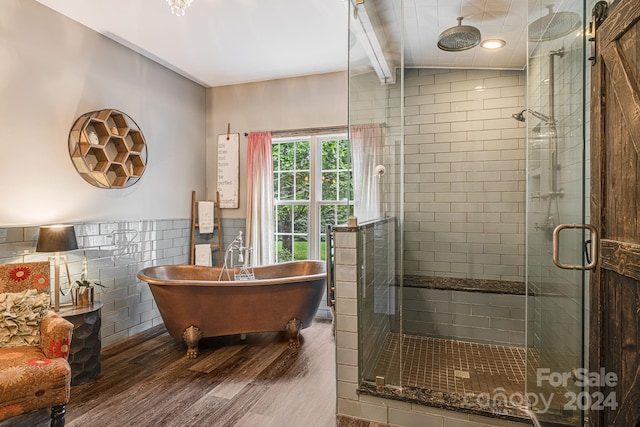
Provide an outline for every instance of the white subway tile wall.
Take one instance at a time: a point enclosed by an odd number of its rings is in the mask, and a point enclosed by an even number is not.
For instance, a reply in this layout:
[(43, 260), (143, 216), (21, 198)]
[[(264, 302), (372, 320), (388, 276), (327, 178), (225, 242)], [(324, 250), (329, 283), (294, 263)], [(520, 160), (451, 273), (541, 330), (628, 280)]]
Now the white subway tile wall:
[[(521, 346), (525, 345), (525, 295), (500, 294), (406, 287), (403, 290), (403, 333), (498, 345)], [(399, 318), (394, 318), (391, 326), (392, 332), (399, 332)]]
[[(336, 278), (341, 271), (340, 278), (335, 280), (336, 294), (336, 304), (335, 313), (337, 318), (351, 319), (351, 321), (336, 323), (335, 327), (336, 347), (336, 361), (338, 404), (338, 413), (355, 416), (361, 411), (357, 404), (359, 397), (356, 392), (359, 383), (358, 372), (358, 321), (357, 282), (358, 278), (357, 267), (357, 259), (353, 257), (341, 257), (335, 256), (335, 262)], [(334, 237), (334, 248), (336, 254), (357, 249), (356, 233), (335, 231)]]
[[(405, 71), (405, 107), (404, 111), (405, 153), (404, 175), (396, 166), (400, 142), (400, 84), (387, 86), (375, 85), (364, 75), (352, 76), (351, 98), (359, 101), (349, 108), (352, 123), (382, 122), (387, 124), (387, 138), (385, 142), (385, 162), (389, 165), (385, 183), (387, 212), (399, 212), (398, 184), (404, 177), (405, 213), (404, 272), (408, 274), (512, 280), (524, 280), (525, 182), (525, 127), (510, 117), (525, 107), (526, 79), (524, 71), (410, 69)], [(497, 255), (489, 258), (478, 258), (477, 253)]]
[[(95, 289), (95, 299), (103, 302), (101, 335), (102, 345), (106, 346), (162, 323), (161, 317), (147, 284), (138, 280), (136, 276), (139, 270), (148, 266), (166, 264), (186, 264), (189, 260), (190, 219), (169, 219), (133, 221), (89, 223), (74, 224), (78, 243), (80, 249), (66, 253), (72, 282), (80, 278), (83, 253), (87, 254), (88, 266), (88, 280), (100, 281), (107, 289)], [(38, 231), (38, 227), (0, 228), (0, 263), (26, 262), (47, 260), (51, 254), (35, 252)], [(61, 276), (62, 288), (68, 288), (68, 282), (63, 268)], [(61, 298), (62, 303), (71, 303), (69, 293)]]
[(520, 111), (526, 104), (525, 71), (407, 69), (405, 73), (405, 166), (405, 227), (404, 274), (506, 280), (524, 280), (525, 182), (526, 152), (524, 127), (512, 118), (511, 114)]

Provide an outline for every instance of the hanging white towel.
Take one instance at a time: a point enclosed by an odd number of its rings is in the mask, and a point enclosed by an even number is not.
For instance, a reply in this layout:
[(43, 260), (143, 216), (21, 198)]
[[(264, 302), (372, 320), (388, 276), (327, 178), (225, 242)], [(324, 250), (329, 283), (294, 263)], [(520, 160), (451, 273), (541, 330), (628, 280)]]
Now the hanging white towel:
[(198, 218), (199, 232), (202, 234), (206, 234), (213, 233), (214, 229), (214, 202), (206, 201), (199, 201), (198, 204)]
[(212, 256), (211, 247), (209, 243), (205, 244), (199, 244), (195, 245), (195, 265), (204, 266), (212, 266)]

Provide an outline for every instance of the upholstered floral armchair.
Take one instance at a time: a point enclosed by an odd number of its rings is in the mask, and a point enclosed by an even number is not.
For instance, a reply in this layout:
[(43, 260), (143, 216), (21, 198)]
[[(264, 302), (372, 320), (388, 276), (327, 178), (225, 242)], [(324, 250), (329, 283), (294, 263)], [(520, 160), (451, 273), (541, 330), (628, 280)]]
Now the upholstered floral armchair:
[(44, 408), (51, 408), (51, 427), (64, 426), (65, 408), (70, 396), (71, 369), (67, 360), (73, 328), (73, 324), (49, 310), (50, 299), (49, 288), (49, 271), (50, 267), (48, 262), (37, 262), (33, 263), (9, 264), (0, 265), (0, 420)]

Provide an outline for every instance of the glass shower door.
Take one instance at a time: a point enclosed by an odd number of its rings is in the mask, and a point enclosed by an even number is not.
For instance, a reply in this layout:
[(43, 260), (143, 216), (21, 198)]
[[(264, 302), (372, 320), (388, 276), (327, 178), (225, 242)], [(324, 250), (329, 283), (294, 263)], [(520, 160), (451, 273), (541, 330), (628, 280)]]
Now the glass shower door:
[[(515, 118), (526, 123), (527, 133), (527, 397), (533, 413), (542, 425), (583, 425), (585, 412), (580, 374), (585, 366), (587, 291), (587, 275), (584, 271), (561, 269), (552, 260), (554, 229), (561, 224), (588, 224), (586, 204), (588, 188), (587, 175), (588, 116), (588, 83), (589, 71), (586, 67), (585, 40), (585, 5), (582, 0), (560, 1), (555, 9), (543, 5), (540, 1), (529, 0), (528, 108)], [(584, 266), (583, 251), (586, 238), (582, 229), (563, 230), (558, 241), (560, 261), (565, 264)]]
[[(349, 65), (349, 127), (353, 153), (357, 149), (353, 143), (355, 128), (379, 128), (381, 137), (378, 141), (376, 163), (385, 167), (384, 172), (367, 175), (364, 179), (375, 180), (381, 190), (379, 202), (380, 218), (365, 225), (361, 224), (364, 218), (358, 218), (359, 229), (357, 235), (358, 259), (358, 340), (359, 381), (361, 387), (371, 384), (401, 386), (400, 365), (402, 361), (396, 356), (384, 358), (385, 350), (397, 356), (400, 344), (401, 328), (400, 318), (402, 249), (403, 175), (403, 129), (402, 118), (403, 66), (394, 60), (401, 57), (401, 41), (387, 39), (381, 23), (378, 9), (380, 2), (349, 2), (344, 3), (348, 6), (350, 36)], [(401, 11), (402, 2), (394, 2), (393, 7)], [(364, 187), (356, 182), (355, 186)]]

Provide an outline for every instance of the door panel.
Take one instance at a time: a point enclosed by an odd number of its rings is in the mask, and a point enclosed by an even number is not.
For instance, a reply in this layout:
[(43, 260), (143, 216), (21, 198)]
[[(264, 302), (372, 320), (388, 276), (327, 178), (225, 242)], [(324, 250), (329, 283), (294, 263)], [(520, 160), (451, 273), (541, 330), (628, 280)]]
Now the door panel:
[(591, 274), (590, 359), (590, 372), (615, 373), (617, 381), (591, 387), (590, 393), (592, 397), (601, 393), (614, 399), (602, 408), (592, 407), (589, 416), (591, 426), (610, 426), (631, 427), (640, 425), (640, 218), (638, 211), (640, 196), (640, 84), (640, 3), (636, 0), (620, 0), (596, 33), (596, 63), (592, 71), (591, 156), (591, 221), (598, 228), (601, 238), (600, 257), (597, 269)]
[[(549, 122), (527, 112), (527, 372), (526, 387), (532, 410), (538, 421), (546, 425), (583, 426), (583, 411), (571, 401), (571, 396), (578, 396), (582, 389), (569, 380), (560, 386), (552, 385), (550, 381), (542, 380), (545, 372), (568, 375), (584, 366), (585, 272), (561, 269), (553, 262), (554, 243), (552, 239), (554, 229), (560, 224), (585, 224), (585, 171), (588, 167), (584, 150), (586, 133), (583, 107), (588, 76), (584, 61), (585, 47), (583, 39), (572, 32), (548, 42), (529, 45), (527, 71), (528, 86), (527, 109), (550, 117)], [(563, 230), (561, 239), (556, 241), (562, 264), (581, 265), (586, 232), (581, 230)], [(584, 0), (569, 0), (557, 3), (557, 12), (584, 20)], [(549, 13), (543, 2), (530, 0), (529, 18), (530, 22)]]

